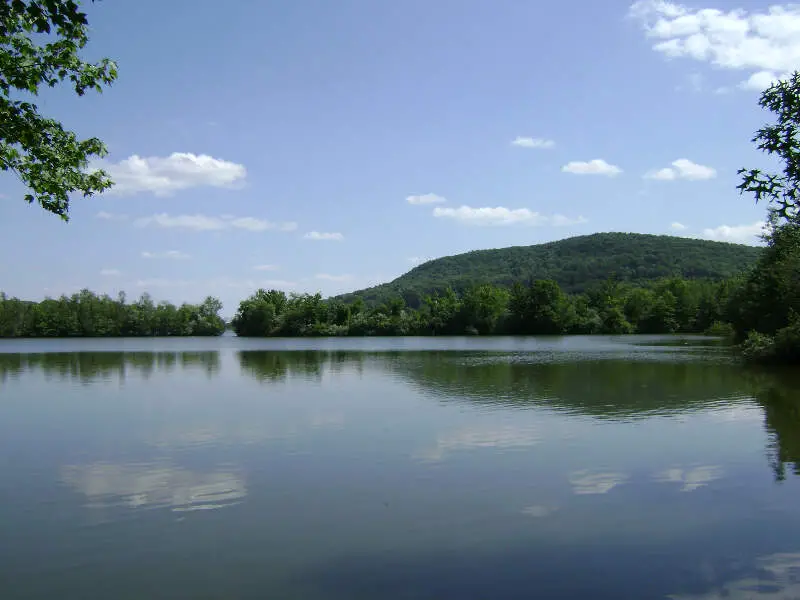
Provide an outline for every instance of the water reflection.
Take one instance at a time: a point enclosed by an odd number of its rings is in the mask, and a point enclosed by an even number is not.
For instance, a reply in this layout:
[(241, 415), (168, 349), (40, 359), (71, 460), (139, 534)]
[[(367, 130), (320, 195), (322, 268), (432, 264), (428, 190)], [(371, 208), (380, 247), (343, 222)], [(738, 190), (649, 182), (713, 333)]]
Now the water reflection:
[(97, 380), (109, 380), (116, 376), (122, 382), (130, 372), (143, 379), (147, 379), (157, 372), (168, 374), (174, 372), (179, 367), (183, 370), (192, 369), (201, 371), (210, 377), (218, 373), (220, 369), (219, 351), (183, 352), (75, 352), (12, 354), (0, 352), (0, 383), (4, 382), (10, 377), (18, 377), (21, 373), (41, 371), (45, 376), (88, 383)]
[(782, 481), (786, 479), (787, 468), (795, 475), (800, 475), (800, 374), (787, 372), (768, 373), (755, 374), (756, 399), (763, 408), (765, 427), (770, 436), (769, 456), (776, 480)]
[(62, 481), (87, 497), (89, 508), (106, 508), (121, 506), (134, 509), (167, 507), (176, 512), (217, 509), (233, 505), (245, 497), (247, 491), (243, 475), (234, 471), (221, 470), (208, 472), (198, 472), (174, 466), (167, 463), (145, 465), (139, 464), (116, 464), (100, 462), (88, 465), (68, 465), (61, 469)]
[(741, 369), (732, 364), (707, 362), (601, 360), (575, 360), (568, 362), (549, 360), (538, 354), (434, 351), (418, 352), (316, 352), (304, 351), (282, 352), (245, 351), (237, 353), (242, 371), (264, 382), (282, 381), (295, 376), (320, 380), (327, 373), (340, 373), (349, 370), (360, 373), (369, 366), (410, 382), (426, 393), (446, 401), (470, 402), (507, 408), (554, 408), (604, 418), (630, 418), (699, 410), (749, 397), (752, 389)]
[(614, 488), (626, 482), (628, 478), (627, 474), (616, 472), (591, 472), (587, 469), (570, 473), (569, 480), (575, 494), (580, 495), (604, 494), (610, 491)]
[(711, 591), (697, 594), (674, 594), (667, 597), (676, 600), (782, 600), (800, 598), (800, 553), (779, 553), (758, 558), (752, 568), (753, 573), (747, 576), (731, 580), (715, 586)]
[[(800, 595), (799, 521), (791, 474), (800, 471), (800, 385), (793, 374), (747, 371), (719, 361), (653, 361), (570, 357), (569, 362), (521, 352), (457, 352), (238, 351), (216, 353), (134, 352), (0, 355), (0, 372), (11, 378), (27, 371), (38, 374), (5, 387), (0, 404), (0, 458), (4, 473), (0, 486), (7, 518), (0, 520), (0, 588), (18, 572), (29, 589), (44, 581), (50, 588), (30, 598), (81, 598), (80, 590), (95, 589), (109, 597), (269, 597), (313, 600), (431, 597), (454, 598), (779, 598)], [(132, 374), (129, 386), (41, 386), (42, 375), (88, 382)], [(770, 464), (764, 459), (765, 431), (769, 436)], [(198, 511), (195, 519), (168, 512)]]
[[(304, 351), (282, 352), (245, 351), (238, 354), (242, 371), (264, 382), (282, 381), (292, 377), (320, 380), (328, 373), (362, 372), (368, 367), (388, 373), (445, 402), (468, 403), (501, 409), (547, 409), (603, 419), (626, 420), (704, 411), (716, 420), (729, 421), (754, 416), (751, 402), (754, 398), (764, 411), (766, 428), (772, 438), (771, 461), (776, 478), (785, 479), (787, 465), (794, 474), (800, 474), (800, 375), (748, 371), (726, 361), (657, 361), (581, 358), (577, 356), (567, 362), (542, 354), (495, 352), (457, 352), (438, 350), (399, 352)], [(512, 426), (491, 430), (464, 430), (439, 435), (434, 446), (421, 454), (421, 458), (437, 461), (454, 452), (471, 448), (530, 446), (540, 438), (530, 430), (518, 431)], [(722, 476), (717, 466), (673, 467), (656, 475), (659, 481), (679, 483), (682, 491), (692, 491)]]
[(435, 446), (421, 453), (418, 457), (428, 461), (440, 461), (450, 454), (462, 451), (483, 448), (492, 448), (505, 450), (514, 449), (524, 449), (541, 442), (541, 435), (535, 428), (521, 426), (507, 425), (499, 427), (466, 428), (456, 432), (442, 434), (437, 437)]
[(691, 468), (671, 468), (658, 473), (654, 477), (655, 480), (660, 482), (681, 484), (680, 492), (686, 492), (693, 491), (723, 477), (723, 469), (718, 466), (698, 466)]
[(306, 379), (322, 380), (326, 373), (339, 374), (349, 371), (359, 374), (363, 374), (364, 362), (369, 353), (348, 351), (332, 351), (324, 352), (307, 350), (303, 351), (275, 352), (271, 351), (241, 351), (237, 353), (241, 371), (263, 382), (281, 382), (294, 377)]

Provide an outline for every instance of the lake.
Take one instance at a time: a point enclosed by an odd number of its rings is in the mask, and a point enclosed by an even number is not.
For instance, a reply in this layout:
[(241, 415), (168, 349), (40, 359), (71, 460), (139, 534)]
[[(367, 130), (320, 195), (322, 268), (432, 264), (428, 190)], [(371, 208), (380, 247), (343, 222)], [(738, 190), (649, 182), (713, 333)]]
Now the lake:
[(261, 339), (227, 337), (199, 339), (0, 340), (0, 599), (95, 599), (490, 600), (545, 598), (637, 599), (800, 598), (800, 378), (789, 372), (743, 370), (714, 339), (673, 337)]

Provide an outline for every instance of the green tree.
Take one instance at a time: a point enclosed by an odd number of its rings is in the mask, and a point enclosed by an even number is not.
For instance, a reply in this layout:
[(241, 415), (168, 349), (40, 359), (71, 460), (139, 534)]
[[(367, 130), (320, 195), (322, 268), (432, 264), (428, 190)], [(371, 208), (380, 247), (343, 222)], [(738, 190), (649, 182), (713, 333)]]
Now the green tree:
[(570, 303), (557, 283), (551, 280), (535, 280), (527, 287), (516, 285), (512, 287), (509, 308), (512, 325), (518, 333), (551, 335), (564, 333), (570, 325), (565, 317), (569, 314)]
[(456, 318), (460, 310), (460, 300), (452, 288), (447, 288), (442, 294), (438, 293), (428, 296), (423, 296), (423, 303), (427, 312), (428, 331), (433, 334), (441, 334), (456, 333), (454, 332)]
[(36, 202), (48, 211), (68, 220), (70, 194), (78, 192), (87, 197), (109, 188), (113, 184), (103, 170), (89, 171), (89, 159), (106, 155), (105, 145), (98, 138), (80, 140), (75, 133), (65, 129), (59, 121), (43, 116), (29, 98), (37, 96), (42, 87), (54, 87), (62, 83), (69, 84), (80, 97), (88, 90), (102, 91), (103, 85), (110, 85), (117, 78), (117, 67), (113, 61), (104, 59), (94, 64), (82, 61), (78, 54), (88, 42), (88, 27), (86, 15), (74, 0), (0, 0), (0, 170), (14, 172), (30, 191), (24, 197), (28, 203)]
[(232, 323), (233, 328), (238, 336), (270, 336), (278, 326), (278, 319), (283, 313), (288, 303), (288, 299), (285, 293), (277, 290), (269, 290), (259, 289), (252, 296), (241, 302)]
[(775, 362), (800, 362), (800, 283), (800, 126), (800, 72), (794, 72), (791, 76), (772, 85), (762, 93), (759, 104), (774, 114), (775, 122), (760, 128), (753, 139), (759, 149), (776, 158), (782, 165), (781, 173), (765, 173), (758, 169), (740, 169), (742, 181), (738, 188), (741, 193), (752, 192), (757, 202), (766, 202), (768, 211), (768, 227), (764, 237), (768, 247), (734, 301), (733, 323), (738, 339), (747, 339), (745, 355), (756, 360)]
[(464, 329), (474, 330), (474, 332), (484, 335), (495, 332), (499, 321), (507, 312), (509, 297), (507, 290), (487, 284), (470, 287), (463, 295), (461, 307), (461, 323)]
[(748, 192), (754, 194), (756, 202), (766, 202), (774, 222), (782, 220), (797, 223), (800, 203), (800, 72), (795, 71), (789, 78), (775, 83), (762, 93), (759, 102), (761, 107), (775, 114), (775, 122), (767, 125), (758, 130), (752, 141), (757, 144), (757, 148), (778, 159), (783, 165), (781, 173), (766, 173), (758, 169), (740, 169), (739, 173), (742, 177), (742, 181), (738, 188), (741, 193)]

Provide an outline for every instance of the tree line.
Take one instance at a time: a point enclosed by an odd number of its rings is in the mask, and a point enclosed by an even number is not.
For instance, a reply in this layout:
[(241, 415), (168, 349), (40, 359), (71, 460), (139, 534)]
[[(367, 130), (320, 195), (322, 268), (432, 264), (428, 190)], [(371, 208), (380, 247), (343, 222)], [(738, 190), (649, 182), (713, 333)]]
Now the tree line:
[(657, 281), (646, 287), (638, 287), (610, 279), (585, 294), (568, 294), (553, 280), (535, 280), (506, 288), (489, 284), (473, 285), (460, 295), (450, 288), (442, 292), (424, 296), (420, 308), (409, 308), (400, 296), (369, 308), (359, 298), (349, 304), (337, 299), (323, 299), (320, 294), (287, 294), (278, 290), (259, 290), (241, 303), (231, 325), (238, 336), (391, 336), (414, 335), (537, 335), (646, 333), (650, 334), (695, 333), (730, 331), (744, 300), (740, 294), (745, 280), (740, 278), (718, 282), (672, 278)]
[(128, 303), (123, 292), (115, 300), (106, 295), (98, 295), (88, 290), (83, 290), (71, 296), (62, 296), (56, 299), (47, 298), (39, 302), (26, 301), (8, 297), (0, 291), (0, 338), (21, 337), (93, 337), (152, 336), (208, 336), (221, 335), (225, 330), (225, 322), (219, 315), (222, 305), (218, 299), (209, 297), (197, 305), (185, 303), (179, 306), (166, 302), (155, 303), (146, 292), (136, 301)]

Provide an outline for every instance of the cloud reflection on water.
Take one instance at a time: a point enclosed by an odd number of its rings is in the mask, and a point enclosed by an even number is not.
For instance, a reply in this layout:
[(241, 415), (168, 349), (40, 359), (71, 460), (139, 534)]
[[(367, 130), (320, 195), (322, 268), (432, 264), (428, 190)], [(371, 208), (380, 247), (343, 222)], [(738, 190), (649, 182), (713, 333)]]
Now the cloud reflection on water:
[(69, 465), (62, 468), (61, 473), (62, 481), (88, 498), (88, 508), (106, 508), (120, 506), (132, 509), (151, 508), (169, 508), (176, 512), (224, 508), (238, 503), (248, 493), (243, 475), (234, 471), (218, 470), (207, 472), (197, 472), (163, 463), (155, 464), (116, 464), (99, 462), (88, 465)]
[(541, 440), (540, 434), (532, 427), (524, 427), (508, 425), (477, 428), (465, 428), (456, 432), (441, 434), (437, 438), (434, 446), (419, 453), (418, 458), (429, 461), (439, 461), (444, 459), (447, 455), (455, 452), (486, 448), (501, 449), (516, 449), (525, 448), (538, 444)]
[(698, 594), (678, 594), (667, 596), (673, 600), (784, 600), (800, 598), (800, 553), (776, 553), (759, 558), (755, 563), (755, 575), (726, 582), (709, 592)]
[(574, 493), (580, 495), (604, 494), (610, 491), (615, 487), (624, 483), (628, 480), (628, 475), (617, 472), (592, 472), (588, 470), (579, 470), (571, 473), (569, 477), (570, 484), (572, 485)]
[(721, 467), (712, 465), (706, 466), (698, 466), (690, 469), (676, 468), (670, 468), (655, 474), (654, 479), (659, 482), (670, 483), (682, 483), (681, 492), (688, 492), (693, 491), (723, 477), (724, 472)]

